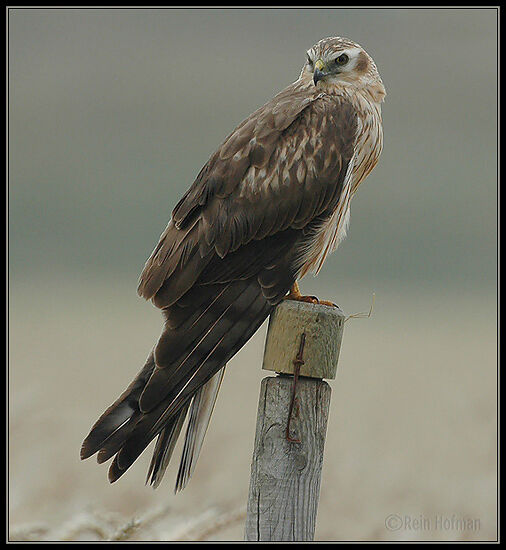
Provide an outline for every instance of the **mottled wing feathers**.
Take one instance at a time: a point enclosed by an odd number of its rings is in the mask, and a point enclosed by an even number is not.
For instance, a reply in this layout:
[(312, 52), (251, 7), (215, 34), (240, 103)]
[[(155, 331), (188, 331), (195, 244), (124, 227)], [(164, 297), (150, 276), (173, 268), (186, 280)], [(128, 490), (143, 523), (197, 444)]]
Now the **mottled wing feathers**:
[(303, 228), (317, 217), (335, 208), (350, 161), (354, 153), (354, 142), (357, 125), (356, 114), (350, 103), (308, 90), (299, 90), (293, 84), (242, 123), (226, 140), (201, 171), (192, 186), (174, 209), (172, 219), (148, 261), (141, 275), (138, 292), (146, 298), (153, 298), (158, 308), (172, 304), (193, 284), (215, 254), (222, 258), (253, 240), (259, 240), (291, 228)]
[(250, 166), (262, 167), (269, 159), (280, 138), (281, 133), (290, 126), (301, 112), (320, 96), (313, 90), (297, 90), (297, 85), (293, 84), (274, 97), (271, 101), (253, 113), (232, 132), (200, 172), (194, 183), (173, 210), (173, 218), (175, 225), (179, 228), (185, 227), (195, 210), (205, 205), (211, 197), (225, 198), (235, 190)]

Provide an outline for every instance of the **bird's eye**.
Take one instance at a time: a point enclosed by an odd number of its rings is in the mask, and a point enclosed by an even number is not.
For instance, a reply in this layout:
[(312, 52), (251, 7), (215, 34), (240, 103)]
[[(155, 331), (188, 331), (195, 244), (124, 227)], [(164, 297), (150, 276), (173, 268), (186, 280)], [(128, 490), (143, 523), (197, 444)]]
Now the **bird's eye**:
[(335, 59), (335, 63), (338, 65), (342, 65), (346, 64), (349, 60), (349, 56), (348, 55), (343, 53)]

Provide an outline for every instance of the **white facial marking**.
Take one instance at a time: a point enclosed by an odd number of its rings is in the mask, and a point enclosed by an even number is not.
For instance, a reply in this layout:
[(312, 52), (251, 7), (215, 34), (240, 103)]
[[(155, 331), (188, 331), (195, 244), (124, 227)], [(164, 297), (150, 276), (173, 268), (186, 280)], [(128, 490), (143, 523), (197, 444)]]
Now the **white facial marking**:
[(334, 53), (330, 56), (328, 62), (331, 67), (335, 62), (335, 60), (341, 55), (346, 54), (350, 60), (339, 68), (342, 72), (347, 71), (352, 71), (356, 66), (358, 61), (359, 55), (362, 50), (359, 48), (348, 48), (348, 49), (340, 51), (337, 55)]

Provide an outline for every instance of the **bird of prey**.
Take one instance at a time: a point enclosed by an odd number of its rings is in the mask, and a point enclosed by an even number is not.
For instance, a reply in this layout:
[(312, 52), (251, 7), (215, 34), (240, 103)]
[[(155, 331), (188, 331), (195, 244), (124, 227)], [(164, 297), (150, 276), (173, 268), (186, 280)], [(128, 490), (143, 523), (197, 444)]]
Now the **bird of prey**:
[(312, 270), (316, 275), (327, 257), (345, 236), (349, 220), (351, 201), (358, 187), (375, 166), (382, 150), (381, 104), (387, 94), (374, 61), (360, 45), (348, 39), (335, 37), (323, 39), (309, 49), (299, 78), (236, 127), (213, 154), (174, 209), (171, 218), (140, 275), (138, 293), (162, 310), (164, 321), (163, 330), (141, 371), (118, 399), (99, 418), (84, 441), (80, 452), (83, 460), (97, 453), (99, 464), (113, 457), (108, 476), (111, 483), (120, 478), (156, 436), (156, 443), (147, 478), (155, 487), (160, 483), (187, 415), (188, 420), (175, 490), (183, 488), (191, 476), (200, 451), (227, 362), (246, 343), (283, 298), (302, 299), (296, 281)]

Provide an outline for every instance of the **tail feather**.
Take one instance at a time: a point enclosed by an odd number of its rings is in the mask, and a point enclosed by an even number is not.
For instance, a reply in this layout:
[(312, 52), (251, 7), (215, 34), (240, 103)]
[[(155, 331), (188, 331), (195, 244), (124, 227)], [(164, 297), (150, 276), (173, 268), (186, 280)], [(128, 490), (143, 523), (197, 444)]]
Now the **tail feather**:
[(185, 488), (190, 479), (193, 474), (202, 446), (221, 385), (225, 371), (225, 366), (213, 376), (209, 381), (196, 392), (192, 401), (182, 454), (176, 481), (175, 491), (177, 492)]
[[(110, 469), (110, 479), (115, 481), (130, 467), (149, 443), (164, 427), (171, 418), (194, 394), (205, 383), (240, 349), (259, 327), (271, 311), (273, 306), (269, 304), (259, 290), (255, 299), (248, 298), (241, 308), (236, 306), (230, 309), (230, 314), (208, 332), (213, 341), (213, 346), (198, 344), (204, 348), (198, 358), (186, 372), (186, 376), (176, 377), (173, 387), (167, 386), (163, 400), (153, 409), (141, 417), (131, 434), (115, 457)], [(258, 282), (249, 281), (253, 285), (259, 288)], [(154, 372), (149, 384), (153, 382)]]
[(159, 434), (148, 472), (146, 482), (151, 484), (154, 489), (158, 487), (164, 475), (173, 453), (175, 445), (180, 434), (188, 409), (188, 405), (182, 407), (165, 428)]
[[(274, 300), (268, 299), (261, 281), (256, 277), (194, 287), (175, 303), (163, 310), (166, 318), (164, 332), (140, 373), (118, 400), (100, 417), (83, 443), (81, 457), (86, 458), (98, 452), (97, 460), (101, 463), (114, 456), (109, 471), (109, 479), (112, 483), (122, 476), (154, 438), (158, 436), (146, 481), (155, 487), (159, 485), (168, 465), (188, 411), (190, 412), (183, 451), (176, 482), (176, 492), (185, 487), (193, 473), (216, 400), (227, 361), (249, 340), (273, 309)], [(291, 282), (283, 279), (276, 284), (286, 287), (279, 296), (286, 293)]]
[(146, 483), (150, 483), (154, 489), (158, 487), (170, 462), (176, 442), (180, 434), (187, 412), (189, 419), (185, 434), (184, 444), (177, 477), (175, 491), (177, 492), (185, 488), (194, 471), (210, 420), (225, 371), (225, 366), (203, 386), (193, 396), (190, 407), (184, 406), (174, 416), (175, 421), (170, 423), (170, 427), (165, 427), (158, 436), (147, 476)]

